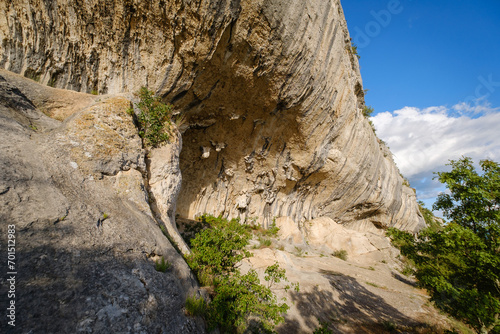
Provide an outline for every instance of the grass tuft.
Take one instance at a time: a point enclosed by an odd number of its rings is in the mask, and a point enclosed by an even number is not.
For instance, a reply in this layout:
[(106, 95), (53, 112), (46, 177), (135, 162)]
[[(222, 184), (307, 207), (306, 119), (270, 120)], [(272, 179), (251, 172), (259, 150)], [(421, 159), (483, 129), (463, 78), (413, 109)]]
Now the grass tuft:
[(170, 268), (171, 264), (167, 261), (165, 259), (163, 255), (161, 258), (161, 260), (156, 260), (155, 263), (155, 269), (160, 272), (164, 272), (164, 273)]
[(347, 261), (348, 255), (347, 251), (342, 249), (343, 250), (338, 250), (332, 253), (333, 256), (343, 260), (346, 261)]

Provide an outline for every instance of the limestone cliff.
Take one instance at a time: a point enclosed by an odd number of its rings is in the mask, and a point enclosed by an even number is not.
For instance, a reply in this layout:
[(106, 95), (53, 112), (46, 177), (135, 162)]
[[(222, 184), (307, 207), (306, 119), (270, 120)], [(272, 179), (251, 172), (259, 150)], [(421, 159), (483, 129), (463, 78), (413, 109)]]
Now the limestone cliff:
[(425, 225), (418, 211), (414, 191), (405, 185), (386, 147), (379, 142), (362, 114), (364, 95), (357, 58), (352, 52), (349, 35), (339, 0), (318, 1), (286, 0), (227, 1), (219, 0), (139, 1), (60, 0), (56, 1), (14, 0), (0, 3), (0, 66), (51, 86), (86, 92), (107, 93), (134, 91), (144, 84), (151, 87), (186, 117), (180, 163), (184, 181), (176, 208), (179, 215), (190, 218), (205, 212), (233, 217), (255, 217), (265, 225), (274, 217), (288, 216), (298, 223), (326, 216), (355, 228), (395, 226), (415, 232)]

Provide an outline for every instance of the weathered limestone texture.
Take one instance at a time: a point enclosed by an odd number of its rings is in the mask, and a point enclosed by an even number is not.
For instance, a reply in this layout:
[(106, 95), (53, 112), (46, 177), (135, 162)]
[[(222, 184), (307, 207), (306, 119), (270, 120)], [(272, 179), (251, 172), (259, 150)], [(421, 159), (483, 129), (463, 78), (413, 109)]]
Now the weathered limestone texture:
[(229, 217), (258, 217), (259, 223), (269, 224), (273, 217), (288, 217), (298, 223), (325, 216), (354, 228), (370, 225), (381, 227), (394, 226), (413, 232), (425, 226), (416, 203), (414, 191), (406, 186), (385, 146), (376, 137), (363, 115), (364, 95), (357, 57), (353, 54), (340, 0), (257, 0), (253, 1), (223, 0), (137, 1), (60, 0), (56, 1), (15, 0), (0, 3), (0, 66), (51, 86), (87, 92), (112, 93), (137, 90), (142, 84), (151, 87), (187, 117), (187, 127), (183, 134), (183, 149), (180, 156), (183, 183), (176, 209), (182, 217), (191, 218), (206, 212)]
[(184, 255), (188, 255), (191, 251), (179, 233), (175, 222), (176, 204), (180, 190), (182, 178), (179, 162), (179, 157), (182, 146), (182, 140), (180, 135), (175, 131), (171, 131), (173, 132), (169, 143), (162, 145), (161, 147), (152, 149), (150, 153), (149, 178), (150, 194), (153, 200), (152, 203), (158, 218), (164, 225), (172, 240)]
[[(0, 323), (0, 333), (204, 333), (204, 326), (195, 319), (185, 316), (183, 308), (187, 296), (198, 293), (197, 283), (184, 260), (172, 246), (157, 225), (149, 206), (144, 174), (146, 170), (145, 153), (131, 116), (125, 112), (132, 102), (122, 96), (97, 97), (88, 95), (93, 105), (77, 111), (63, 122), (52, 119), (43, 114), (27, 96), (36, 83), (0, 69), (0, 234), (6, 238), (8, 225), (15, 225), (16, 249), (16, 327), (9, 326), (4, 318)], [(55, 102), (59, 92), (62, 105), (72, 97), (77, 101), (82, 94), (50, 88), (48, 96), (40, 95), (41, 99), (50, 98)], [(0, 284), (0, 308), (7, 310), (7, 284), (3, 275)], [(156, 271), (154, 261), (163, 257), (173, 265), (166, 273)], [(0, 256), (7, 260), (7, 247), (0, 247)], [(36, 91), (45, 92), (39, 86)]]

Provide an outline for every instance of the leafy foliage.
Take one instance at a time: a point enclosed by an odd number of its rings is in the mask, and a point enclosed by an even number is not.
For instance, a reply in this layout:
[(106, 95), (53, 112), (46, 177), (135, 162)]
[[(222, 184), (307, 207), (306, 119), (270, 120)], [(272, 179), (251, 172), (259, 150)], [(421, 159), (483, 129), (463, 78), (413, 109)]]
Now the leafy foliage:
[(192, 253), (188, 260), (190, 267), (204, 278), (201, 283), (210, 285), (213, 277), (227, 274), (237, 271), (236, 264), (246, 257), (251, 255), (244, 247), (249, 243), (250, 233), (246, 227), (240, 224), (238, 220), (234, 219), (230, 221), (204, 214), (201, 218), (203, 224), (207, 224), (209, 228), (202, 230), (195, 238), (191, 240)]
[(277, 236), (280, 229), (280, 228), (276, 226), (276, 219), (274, 218), (271, 224), (268, 229), (263, 228), (263, 227), (256, 223), (257, 217), (256, 217), (252, 219), (251, 219), (249, 223), (246, 225), (255, 233), (253, 234), (260, 235), (270, 237), (275, 237)]
[(222, 276), (217, 279), (214, 285), (214, 296), (212, 301), (208, 307), (208, 322), (211, 327), (218, 325), (222, 332), (231, 333), (237, 332), (241, 333), (249, 329), (254, 332), (272, 332), (276, 323), (284, 321), (283, 315), (289, 308), (286, 303), (278, 304), (275, 295), (271, 292), (270, 288), (261, 284), (257, 274), (254, 270), (250, 270), (247, 274), (243, 275), (238, 271), (228, 276)]
[(277, 236), (280, 229), (280, 228), (276, 226), (276, 221), (274, 218), (273, 221), (270, 227), (266, 231), (266, 235), (267, 235), (271, 237), (275, 237)]
[(367, 106), (365, 105), (362, 112), (364, 117), (367, 118), (370, 125), (374, 133), (376, 132), (374, 124), (370, 118), (374, 112), (374, 108), (370, 106)]
[(356, 46), (353, 42), (352, 44), (352, 40), (351, 38), (348, 45), (346, 45), (346, 49), (351, 52), (351, 54), (355, 56), (359, 59), (360, 59), (360, 55), (358, 53), (357, 44)]
[(200, 222), (201, 221), (197, 221), (195, 222), (185, 223), (183, 232), (180, 233), (182, 237), (189, 246), (190, 247), (192, 247), (191, 242), (191, 240), (195, 238), (197, 234), (201, 232), (203, 230), (208, 227)]
[(258, 240), (260, 244), (258, 248), (260, 248), (271, 247), (272, 245), (272, 241), (269, 239), (267, 239), (259, 237)]
[[(266, 268), (265, 272), (265, 276), (264, 278), (268, 283), (268, 287), (270, 288), (275, 284), (282, 282), (280, 281), (289, 282), (287, 277), (286, 276), (286, 270), (279, 267), (279, 264), (276, 262), (275, 264), (270, 266)], [(299, 283), (291, 283), (291, 285), (286, 285), (285, 287), (285, 291), (286, 291), (291, 288), (293, 288), (296, 292), (300, 292)]]
[(316, 328), (313, 333), (314, 334), (333, 334), (333, 333), (328, 327), (328, 323), (320, 321), (320, 327)]
[(415, 275), (420, 285), (428, 290), (436, 306), (457, 318), (463, 320), (481, 333), (500, 333), (500, 222), (499, 218), (500, 202), (500, 169), (497, 163), (490, 161), (481, 161), (482, 175), (476, 172), (471, 159), (463, 158), (457, 161), (451, 161), (452, 171), (439, 173), (439, 180), (447, 185), (450, 194), (440, 194), (433, 208), (437, 210), (442, 210), (445, 217), (453, 221), (441, 230), (426, 229), (416, 237), (409, 233), (392, 229), (387, 232), (394, 244), (415, 264)]
[(360, 59), (360, 55), (358, 54), (357, 45), (353, 44), (352, 43), (351, 48), (352, 54), (356, 56), (359, 60)]
[(408, 179), (404, 178), (403, 177), (403, 182), (402, 184), (406, 186), (411, 188), (411, 186)]
[(381, 322), (381, 324), (385, 330), (391, 332), (395, 330), (396, 330), (396, 326), (393, 322), (386, 320), (385, 320)]
[[(159, 97), (154, 96), (154, 93), (144, 86), (136, 93), (140, 101), (135, 105), (140, 111), (137, 116), (137, 120), (139, 127), (139, 135), (145, 139), (147, 145), (154, 147), (157, 147), (169, 140), (172, 106), (162, 103)], [(131, 108), (128, 113), (133, 114), (133, 110)]]
[(472, 230), (484, 240), (488, 242), (497, 242), (500, 235), (500, 229), (499, 225), (500, 217), (500, 166), (495, 162), (487, 160), (480, 161), (480, 165), (483, 171), (482, 175), (477, 173), (470, 158), (465, 157), (457, 161), (450, 161), (450, 165), (454, 168), (449, 172), (443, 172), (437, 173), (439, 181), (446, 184), (450, 193), (443, 193), (439, 195), (436, 202), (433, 207), (434, 210), (442, 210), (444, 216), (459, 225)]
[(274, 284), (286, 279), (285, 271), (276, 264), (267, 268), (265, 272), (265, 280), (268, 281), (268, 286), (262, 285), (256, 272), (252, 270), (245, 274), (241, 273), (237, 265), (241, 260), (252, 255), (245, 248), (248, 244), (251, 234), (248, 226), (241, 225), (238, 220), (228, 220), (207, 215), (201, 217), (202, 223), (210, 226), (197, 234), (195, 238), (191, 240), (192, 253), (187, 259), (190, 266), (195, 272), (201, 283), (212, 286), (212, 300), (206, 307), (204, 314), (210, 329), (218, 328), (224, 333), (262, 332), (266, 333), (272, 332), (276, 324), (284, 321), (283, 314), (290, 308), (285, 303), (279, 304), (270, 288)]

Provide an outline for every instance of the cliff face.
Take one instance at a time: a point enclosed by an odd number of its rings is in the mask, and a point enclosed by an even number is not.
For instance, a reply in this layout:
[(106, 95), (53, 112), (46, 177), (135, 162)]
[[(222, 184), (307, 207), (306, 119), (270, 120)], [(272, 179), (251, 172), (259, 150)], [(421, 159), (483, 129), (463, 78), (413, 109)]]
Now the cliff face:
[(186, 117), (180, 161), (183, 178), (182, 188), (177, 204), (177, 214), (190, 218), (206, 212), (230, 217), (255, 218), (266, 225), (275, 217), (288, 216), (298, 223), (324, 216), (357, 228), (392, 226), (414, 231), (425, 225), (418, 211), (413, 190), (406, 187), (385, 146), (379, 142), (362, 114), (364, 96), (357, 58), (352, 53), (346, 24), (339, 0), (319, 1), (281, 0), (255, 1), (129, 1), (29, 0), (0, 3), (0, 66), (51, 86), (88, 92), (109, 93), (134, 91), (144, 84), (152, 88)]

